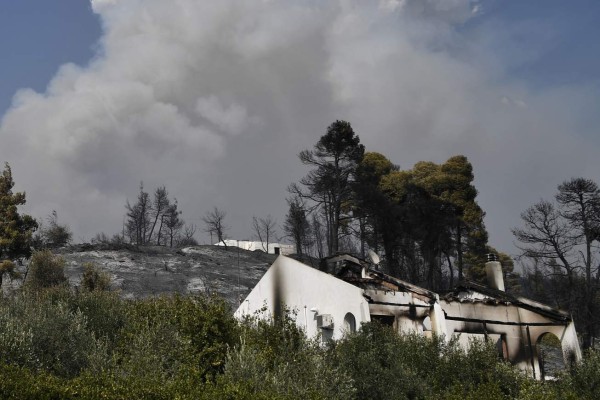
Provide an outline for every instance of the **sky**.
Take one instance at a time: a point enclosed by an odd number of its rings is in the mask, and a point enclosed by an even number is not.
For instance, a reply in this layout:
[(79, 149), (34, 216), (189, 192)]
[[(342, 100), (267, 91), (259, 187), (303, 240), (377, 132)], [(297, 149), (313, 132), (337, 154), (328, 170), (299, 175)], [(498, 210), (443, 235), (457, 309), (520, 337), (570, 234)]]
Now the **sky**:
[[(286, 187), (309, 172), (296, 157), (301, 150), (311, 148), (334, 120), (348, 120), (368, 151), (378, 151), (405, 170), (422, 160), (442, 163), (453, 155), (465, 154), (473, 165), (479, 203), (485, 211), (491, 246), (510, 254), (518, 253), (510, 229), (520, 225), (520, 213), (542, 198), (551, 198), (562, 181), (581, 176), (600, 182), (600, 23), (600, 3), (595, 0), (503, 0), (382, 0), (378, 1), (206, 0), (53, 0), (0, 0), (0, 161), (10, 162), (17, 189), (27, 193), (26, 212), (42, 219), (53, 211), (73, 230), (75, 241), (89, 241), (97, 232), (120, 232), (127, 200), (134, 202), (142, 180), (147, 191), (163, 185), (177, 199), (186, 221), (202, 227), (201, 217), (216, 206), (226, 211), (230, 238), (252, 239), (251, 218), (270, 214), (282, 224), (286, 210)], [(199, 231), (198, 239), (205, 243), (209, 238)]]

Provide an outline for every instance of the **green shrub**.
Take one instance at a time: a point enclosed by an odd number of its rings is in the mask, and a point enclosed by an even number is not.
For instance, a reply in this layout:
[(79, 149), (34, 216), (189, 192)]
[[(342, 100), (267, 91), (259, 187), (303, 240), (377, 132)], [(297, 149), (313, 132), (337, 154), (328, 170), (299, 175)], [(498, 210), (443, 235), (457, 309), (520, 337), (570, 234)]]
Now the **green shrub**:
[(244, 320), (241, 326), (242, 330), (241, 335), (245, 343), (253, 348), (261, 350), (261, 354), (272, 368), (279, 363), (287, 361), (291, 357), (298, 352), (304, 349), (307, 341), (304, 331), (296, 325), (294, 315), (292, 311), (285, 309), (281, 318), (271, 319), (261, 314), (264, 310), (251, 317)]
[(66, 283), (67, 279), (64, 273), (65, 260), (62, 257), (54, 255), (50, 250), (43, 250), (34, 252), (30, 262), (25, 283), (26, 287), (30, 289), (38, 289), (61, 285)]
[(180, 364), (192, 363), (196, 374), (203, 379), (211, 379), (223, 370), (228, 348), (236, 345), (239, 340), (237, 325), (230, 308), (222, 299), (199, 296), (179, 297), (164, 297), (140, 300), (129, 303), (127, 322), (120, 339), (120, 351), (133, 361), (133, 352), (136, 347), (131, 343), (140, 345), (138, 356), (141, 363), (149, 362), (148, 357), (158, 357), (154, 362), (160, 361), (165, 367), (169, 376), (176, 374)]
[(518, 393), (520, 383), (524, 378), (511, 366), (498, 359), (497, 352), (491, 344), (480, 342), (472, 342), (469, 351), (462, 349), (456, 341), (445, 342), (442, 338), (436, 337), (429, 339), (419, 335), (399, 335), (389, 327), (374, 323), (364, 324), (359, 332), (349, 335), (335, 346), (337, 364), (354, 379), (358, 399), (381, 398), (402, 399), (455, 398), (514, 398)]
[(75, 376), (83, 369), (89, 365), (89, 355), (96, 346), (96, 341), (92, 334), (86, 329), (86, 318), (80, 311), (72, 312), (63, 302), (56, 305), (44, 304), (38, 308), (28, 309), (27, 322), (33, 332), (33, 350), (36, 357), (36, 364), (31, 367), (48, 370), (58, 376), (70, 377)]
[[(442, 346), (441, 356), (434, 370), (435, 374), (432, 380), (438, 392), (451, 391), (463, 392), (464, 396), (492, 394), (497, 398), (513, 398), (517, 396), (521, 384), (526, 378), (512, 366), (499, 358), (495, 346), (490, 342), (485, 342), (481, 340), (471, 340), (468, 351), (461, 347), (456, 340)], [(486, 388), (482, 393), (481, 388)]]
[(304, 333), (295, 323), (292, 315), (286, 313), (284, 317), (273, 320), (259, 318), (247, 319), (242, 326), (242, 342), (240, 346), (230, 351), (226, 363), (224, 374), (218, 378), (216, 388), (240, 397), (251, 398), (306, 399), (353, 399), (355, 392), (351, 378), (332, 363), (330, 351), (316, 341), (307, 339)]
[(83, 292), (76, 294), (70, 293), (62, 300), (67, 302), (72, 311), (80, 310), (86, 318), (87, 322), (87, 329), (91, 331), (96, 338), (104, 338), (112, 343), (116, 341), (127, 322), (127, 309), (132, 305), (120, 298), (117, 293), (98, 291), (92, 292)]
[(574, 365), (569, 375), (565, 374), (562, 378), (561, 383), (565, 386), (564, 390), (571, 390), (578, 398), (585, 399), (597, 399), (600, 392), (600, 350), (590, 349), (584, 353), (582, 362)]
[(96, 352), (105, 349), (87, 328), (87, 319), (80, 309), (72, 310), (64, 299), (68, 297), (65, 289), (48, 291), (23, 292), (10, 299), (4, 300), (0, 309), (0, 339), (3, 343), (0, 362), (22, 366), (38, 371), (42, 369), (58, 376), (69, 377), (76, 376), (83, 369), (89, 366), (90, 357), (99, 358)]
[(49, 400), (67, 399), (73, 398), (72, 394), (64, 381), (45, 372), (34, 373), (29, 369), (17, 366), (4, 364), (0, 363), (0, 399), (7, 399)]
[(89, 291), (106, 291), (110, 289), (111, 281), (110, 275), (105, 272), (101, 271), (93, 262), (87, 262), (83, 264), (84, 269), (80, 284), (83, 289)]
[(31, 329), (20, 321), (10, 316), (5, 306), (0, 307), (0, 361), (7, 364), (18, 365), (34, 365), (36, 360), (33, 348), (33, 333)]
[(337, 342), (324, 344), (308, 339), (291, 314), (275, 320), (252, 318), (238, 324), (224, 300), (205, 297), (163, 297), (138, 300), (122, 300), (116, 293), (97, 291), (75, 293), (64, 286), (32, 291), (25, 291), (0, 299), (0, 398), (65, 399), (77, 398), (94, 399), (298, 399), (521, 399), (526, 400), (596, 398), (600, 382), (600, 355), (596, 352), (586, 353), (583, 361), (555, 382), (540, 382), (531, 380), (500, 359), (494, 346), (484, 342), (472, 342), (467, 352), (455, 341), (446, 342), (440, 338), (429, 339), (416, 335), (399, 335), (389, 328), (373, 323), (363, 325), (361, 330)]
[(392, 329), (377, 323), (362, 324), (361, 330), (348, 336), (337, 344), (335, 348), (337, 359), (340, 367), (354, 380), (358, 399), (387, 398), (391, 399), (414, 398), (423, 398), (430, 393), (431, 385), (419, 374), (422, 368), (433, 368), (438, 358), (436, 343), (421, 337), (413, 336), (401, 336), (395, 333)]

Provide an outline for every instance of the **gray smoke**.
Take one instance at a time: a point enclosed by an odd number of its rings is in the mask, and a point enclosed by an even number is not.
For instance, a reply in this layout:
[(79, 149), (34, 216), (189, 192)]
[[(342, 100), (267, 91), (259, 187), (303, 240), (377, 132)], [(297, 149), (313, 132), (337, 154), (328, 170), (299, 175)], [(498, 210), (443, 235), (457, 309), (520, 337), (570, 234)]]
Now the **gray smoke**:
[(509, 79), (505, 68), (511, 61), (498, 59), (485, 36), (472, 37), (458, 29), (486, 12), (476, 0), (332, 1), (240, 0), (92, 0), (92, 8), (102, 21), (103, 31), (95, 58), (86, 66), (63, 65), (42, 94), (25, 88), (17, 93), (0, 126), (0, 159), (11, 163), (19, 189), (27, 191), (30, 212), (41, 217), (53, 210), (76, 231), (76, 238), (89, 238), (99, 231), (114, 233), (121, 227), (126, 197), (133, 201), (141, 180), (149, 190), (163, 184), (179, 201), (187, 221), (199, 223), (199, 217), (215, 205), (227, 211), (232, 237), (249, 238), (251, 217), (271, 214), (283, 221), (287, 185), (306, 173), (295, 155), (314, 144), (334, 119), (350, 120), (368, 150), (379, 151), (406, 169), (421, 159), (442, 162), (454, 154), (465, 154), (474, 164), (480, 196), (493, 245), (512, 252), (509, 228), (518, 223), (518, 214), (531, 203), (551, 193), (558, 182), (573, 175), (597, 175), (598, 163), (592, 156), (598, 149), (598, 140), (588, 136), (598, 117), (591, 121), (584, 105), (598, 103), (598, 94), (580, 87), (564, 87), (533, 91), (523, 83)]

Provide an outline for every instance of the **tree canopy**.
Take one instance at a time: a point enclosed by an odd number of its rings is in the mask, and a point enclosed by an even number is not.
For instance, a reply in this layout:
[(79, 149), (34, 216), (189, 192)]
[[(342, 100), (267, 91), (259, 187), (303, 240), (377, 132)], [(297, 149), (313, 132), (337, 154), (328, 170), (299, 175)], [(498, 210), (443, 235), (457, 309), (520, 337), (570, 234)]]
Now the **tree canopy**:
[[(452, 286), (454, 280), (466, 277), (478, 278), (487, 247), (488, 235), (483, 221), (485, 214), (477, 202), (477, 191), (474, 185), (473, 166), (465, 156), (457, 155), (440, 164), (429, 161), (417, 162), (412, 169), (401, 169), (381, 153), (367, 152), (347, 121), (335, 121), (317, 142), (312, 150), (304, 150), (299, 154), (300, 162), (312, 168), (307, 175), (288, 189), (296, 199), (291, 206), (289, 215), (303, 216), (296, 227), (305, 226), (301, 231), (307, 238), (293, 237), (298, 246), (301, 240), (305, 249), (317, 256), (334, 254), (339, 251), (355, 252), (365, 256), (368, 248), (382, 255), (383, 263), (390, 274), (433, 289)], [(323, 252), (321, 247), (323, 242), (327, 244), (327, 251)]]
[(32, 235), (38, 226), (34, 218), (28, 215), (18, 213), (18, 206), (24, 205), (26, 201), (26, 197), (24, 192), (13, 192), (14, 183), (10, 166), (7, 162), (3, 171), (0, 177), (0, 288), (2, 283), (2, 279), (5, 274), (9, 276), (15, 276), (16, 272), (14, 262), (29, 258), (32, 254), (31, 243)]
[(300, 180), (300, 185), (292, 184), (289, 189), (291, 193), (308, 200), (312, 201), (325, 221), (328, 250), (329, 255), (337, 253), (339, 249), (340, 229), (341, 225), (348, 217), (350, 201), (352, 197), (352, 183), (356, 168), (364, 156), (364, 147), (348, 122), (337, 120), (327, 128), (326, 134), (321, 137), (312, 150), (305, 150), (300, 153), (299, 157), (302, 163), (313, 168), (305, 177)]
[(465, 156), (454, 156), (442, 164), (422, 161), (417, 163), (409, 170), (401, 170), (380, 153), (366, 153), (357, 170), (354, 188), (355, 202), (354, 214), (359, 220), (360, 239), (377, 251), (382, 250), (390, 274), (433, 288), (444, 286), (444, 265), (448, 270), (446, 274), (450, 287), (456, 274), (459, 279), (464, 276), (465, 259), (482, 258), (486, 250), (487, 234), (483, 223), (484, 213), (476, 201), (477, 192), (472, 182), (474, 178), (472, 166)]

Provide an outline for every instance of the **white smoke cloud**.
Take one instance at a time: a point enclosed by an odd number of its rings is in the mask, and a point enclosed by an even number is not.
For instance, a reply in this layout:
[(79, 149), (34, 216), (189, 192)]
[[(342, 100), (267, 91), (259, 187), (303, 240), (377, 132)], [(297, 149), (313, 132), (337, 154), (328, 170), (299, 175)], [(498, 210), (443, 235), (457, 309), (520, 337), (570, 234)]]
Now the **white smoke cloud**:
[(93, 11), (97, 13), (100, 13), (107, 8), (116, 4), (118, 0), (92, 0), (90, 1)]
[(521, 83), (497, 78), (505, 73), (501, 60), (492, 57), (493, 49), (470, 48), (483, 45), (456, 29), (481, 14), (480, 2), (465, 0), (407, 0), (371, 2), (340, 0), (336, 2), (306, 1), (91, 0), (92, 9), (101, 19), (103, 31), (95, 58), (86, 66), (64, 65), (41, 94), (25, 88), (17, 93), (0, 126), (0, 159), (10, 161), (19, 186), (26, 189), (33, 214), (42, 216), (55, 209), (87, 240), (97, 231), (117, 232), (121, 225), (126, 197), (133, 199), (141, 179), (149, 189), (163, 184), (178, 198), (188, 221), (199, 222), (199, 216), (216, 204), (229, 212), (234, 236), (250, 235), (251, 216), (270, 213), (282, 219), (285, 208), (285, 186), (305, 173), (295, 154), (313, 145), (335, 119), (349, 120), (369, 150), (380, 151), (405, 168), (424, 158), (440, 162), (455, 154), (465, 154), (474, 162), (482, 204), (488, 213), (487, 224), (499, 247), (510, 246), (509, 228), (518, 221), (518, 213), (561, 180), (590, 168), (583, 158), (569, 162), (570, 173), (563, 173), (563, 165), (548, 160), (566, 149), (590, 155), (598, 145), (568, 134), (576, 128), (582, 112), (564, 106), (566, 101), (586, 102), (597, 98), (576, 88), (534, 93)]

